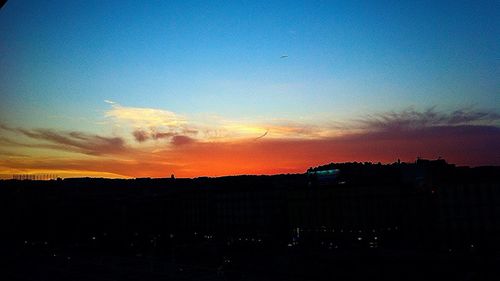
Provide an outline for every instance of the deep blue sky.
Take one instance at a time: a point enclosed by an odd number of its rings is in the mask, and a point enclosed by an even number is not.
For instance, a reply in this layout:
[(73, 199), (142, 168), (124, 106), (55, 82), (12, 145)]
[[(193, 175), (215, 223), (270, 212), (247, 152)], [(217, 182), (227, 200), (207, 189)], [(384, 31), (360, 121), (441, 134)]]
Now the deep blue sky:
[(0, 90), (2, 94), (2, 117), (18, 122), (46, 122), (47, 114), (88, 116), (106, 108), (105, 99), (133, 106), (162, 108), (181, 113), (213, 113), (235, 118), (271, 117), (296, 118), (315, 113), (335, 113), (339, 116), (347, 117), (364, 112), (395, 110), (410, 106), (423, 107), (435, 105), (442, 108), (472, 105), (497, 109), (499, 105), (499, 5), (489, 1), (422, 1), (418, 3), (397, 1), (344, 2), (328, 1), (193, 1), (13, 1), (9, 1), (0, 12)]

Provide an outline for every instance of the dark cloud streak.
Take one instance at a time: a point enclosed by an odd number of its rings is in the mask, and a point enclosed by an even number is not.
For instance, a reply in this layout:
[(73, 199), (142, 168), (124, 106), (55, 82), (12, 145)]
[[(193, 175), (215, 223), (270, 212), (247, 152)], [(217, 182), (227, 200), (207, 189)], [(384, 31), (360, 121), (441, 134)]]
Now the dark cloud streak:
[(172, 144), (175, 146), (178, 146), (190, 144), (195, 142), (195, 140), (187, 136), (181, 135), (177, 135), (172, 138), (171, 143)]
[(146, 131), (142, 130), (134, 130), (132, 133), (132, 134), (137, 142), (143, 142), (149, 139), (150, 138), (148, 133)]
[(156, 128), (150, 128), (150, 132), (147, 131), (143, 129), (137, 129), (132, 132), (132, 134), (135, 140), (140, 143), (144, 142), (151, 139), (156, 140), (158, 140), (168, 138), (172, 138), (171, 142), (177, 142), (172, 139), (178, 136), (190, 135), (194, 135), (198, 133), (198, 131), (196, 130), (188, 129), (182, 130), (182, 133), (171, 131), (164, 132), (160, 131), (159, 130), (158, 132)]
[(365, 117), (358, 120), (362, 128), (375, 131), (413, 130), (429, 127), (460, 126), (458, 125), (490, 125), (500, 122), (500, 114), (489, 111), (480, 111), (469, 108), (458, 109), (449, 113), (437, 111), (434, 106), (423, 111), (418, 111), (412, 108), (407, 109), (400, 112), (389, 112), (371, 115)]
[(4, 124), (0, 124), (0, 129), (23, 135), (34, 140), (48, 142), (44, 143), (29, 144), (11, 140), (7, 138), (2, 138), (2, 142), (12, 145), (28, 147), (48, 148), (53, 149), (62, 150), (81, 153), (89, 155), (97, 155), (120, 154), (128, 150), (123, 139), (119, 137), (106, 137), (98, 135), (81, 132), (71, 131), (73, 132), (57, 131), (49, 129), (34, 129), (30, 130), (22, 128), (16, 128), (10, 127)]

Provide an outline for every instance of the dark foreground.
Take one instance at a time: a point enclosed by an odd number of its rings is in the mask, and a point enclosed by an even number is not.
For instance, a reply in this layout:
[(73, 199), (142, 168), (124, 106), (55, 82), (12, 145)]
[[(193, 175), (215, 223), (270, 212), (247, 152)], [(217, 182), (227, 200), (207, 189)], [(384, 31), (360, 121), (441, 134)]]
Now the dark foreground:
[(411, 253), (399, 251), (348, 252), (332, 253), (316, 253), (296, 251), (254, 252), (239, 252), (245, 257), (235, 257), (230, 266), (216, 265), (217, 255), (213, 256), (213, 262), (203, 263), (184, 261), (172, 261), (171, 257), (148, 257), (99, 255), (73, 256), (62, 255), (54, 257), (41, 255), (35, 256), (18, 255), (2, 259), (2, 280), (162, 280), (498, 280), (500, 259), (496, 257), (486, 257), (460, 254), (452, 255), (429, 253)]
[(0, 182), (1, 223), (0, 242), (0, 276), (2, 280), (498, 280), (500, 271), (500, 171), (497, 167), (458, 168), (441, 161), (420, 161), (410, 164), (381, 165), (353, 163), (329, 165), (310, 170), (308, 174), (186, 179), (143, 179), (129, 180), (75, 179), (46, 181), (12, 180)]

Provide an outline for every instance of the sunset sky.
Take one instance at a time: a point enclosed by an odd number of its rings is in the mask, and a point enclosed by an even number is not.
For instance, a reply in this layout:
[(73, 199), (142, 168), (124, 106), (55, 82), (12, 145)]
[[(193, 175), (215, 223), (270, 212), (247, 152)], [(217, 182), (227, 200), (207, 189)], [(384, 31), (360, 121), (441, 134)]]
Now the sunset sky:
[(359, 161), (389, 162), (441, 157), (460, 165), (500, 165), (500, 6), (497, 1), (383, 1), (62, 1), (18, 1), (10, 0), (0, 11), (0, 178), (10, 178), (14, 174), (35, 174), (52, 173), (64, 177), (168, 177), (172, 174), (183, 177), (304, 172), (309, 167), (334, 162)]

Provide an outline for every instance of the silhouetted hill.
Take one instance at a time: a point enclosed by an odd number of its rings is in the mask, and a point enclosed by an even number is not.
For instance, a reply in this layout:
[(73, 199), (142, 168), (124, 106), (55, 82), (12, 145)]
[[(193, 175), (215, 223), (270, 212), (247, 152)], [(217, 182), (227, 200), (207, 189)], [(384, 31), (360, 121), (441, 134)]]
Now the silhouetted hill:
[[(3, 264), (8, 265), (7, 275), (17, 280), (55, 280), (75, 279), (82, 267), (90, 272), (93, 280), (118, 280), (122, 274), (139, 274), (143, 280), (171, 279), (186, 280), (314, 280), (378, 278), (382, 280), (463, 279), (463, 275), (486, 280), (495, 276), (500, 250), (500, 167), (457, 167), (441, 159), (431, 161), (420, 159), (412, 163), (375, 164), (371, 163), (333, 163), (309, 169), (306, 173), (265, 176), (241, 175), (243, 176), (151, 179), (147, 178), (127, 179), (79, 178), (46, 181), (6, 180), (0, 182), (0, 219), (3, 223), (0, 239)], [(27, 274), (25, 261), (40, 265)], [(47, 271), (52, 273), (40, 279)]]

